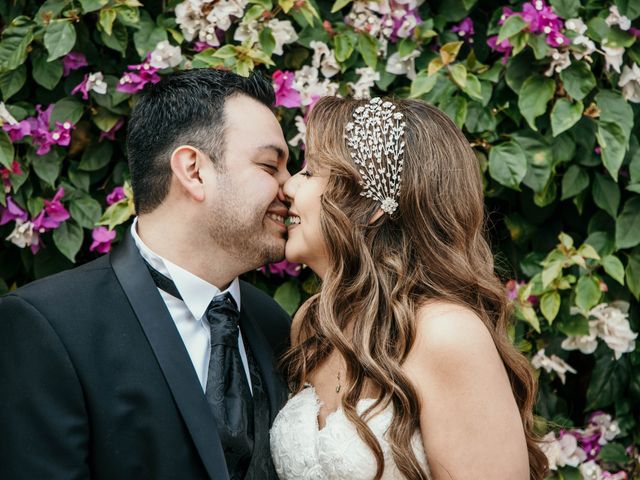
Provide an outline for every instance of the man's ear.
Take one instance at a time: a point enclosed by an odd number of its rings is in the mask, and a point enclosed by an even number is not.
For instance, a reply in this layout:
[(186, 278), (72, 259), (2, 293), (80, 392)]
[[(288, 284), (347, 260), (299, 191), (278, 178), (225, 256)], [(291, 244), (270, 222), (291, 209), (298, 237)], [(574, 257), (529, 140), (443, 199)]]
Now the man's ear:
[(187, 145), (183, 145), (176, 148), (171, 154), (170, 163), (171, 168), (174, 178), (186, 194), (195, 200), (200, 202), (204, 200), (205, 196), (203, 181), (201, 175), (201, 170), (205, 156), (201, 151), (194, 147)]
[(378, 208), (369, 220), (368, 224), (371, 225), (377, 221), (384, 213), (384, 211), (380, 208)]

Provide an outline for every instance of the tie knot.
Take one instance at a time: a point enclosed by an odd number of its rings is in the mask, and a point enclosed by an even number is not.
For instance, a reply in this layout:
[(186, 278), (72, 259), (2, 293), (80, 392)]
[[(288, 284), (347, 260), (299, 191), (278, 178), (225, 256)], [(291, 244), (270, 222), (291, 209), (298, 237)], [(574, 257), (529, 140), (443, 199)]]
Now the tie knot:
[(228, 292), (217, 296), (210, 302), (206, 312), (205, 317), (210, 326), (211, 334), (211, 345), (224, 345), (237, 348), (239, 319), (239, 311), (233, 298)]

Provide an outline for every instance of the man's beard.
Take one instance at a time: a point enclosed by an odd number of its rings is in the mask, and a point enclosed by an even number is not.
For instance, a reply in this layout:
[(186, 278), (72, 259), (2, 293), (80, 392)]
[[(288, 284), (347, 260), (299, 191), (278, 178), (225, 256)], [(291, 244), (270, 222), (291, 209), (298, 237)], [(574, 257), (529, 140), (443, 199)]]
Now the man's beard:
[(258, 268), (266, 264), (280, 261), (284, 258), (285, 248), (285, 241), (283, 237), (278, 238), (275, 227), (268, 229), (266, 212), (257, 212), (250, 218), (241, 220), (229, 213), (238, 210), (225, 208), (214, 213), (215, 221), (209, 223), (209, 236), (227, 253), (238, 260), (241, 265), (246, 265), (246, 271)]

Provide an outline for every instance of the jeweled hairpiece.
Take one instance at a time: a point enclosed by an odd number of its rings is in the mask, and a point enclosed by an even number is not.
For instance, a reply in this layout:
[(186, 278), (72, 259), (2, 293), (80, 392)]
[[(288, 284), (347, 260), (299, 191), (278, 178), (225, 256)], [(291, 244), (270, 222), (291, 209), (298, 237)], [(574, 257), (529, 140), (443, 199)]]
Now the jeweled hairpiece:
[(388, 214), (394, 213), (398, 206), (397, 199), (400, 193), (401, 173), (403, 169), (404, 139), (404, 132), (406, 124), (403, 120), (403, 114), (395, 111), (397, 107), (391, 102), (375, 97), (370, 100), (368, 104), (356, 108), (353, 114), (353, 122), (347, 123), (345, 137), (353, 160), (360, 167), (359, 172), (362, 178), (361, 184), (363, 188), (361, 195), (377, 200), (381, 205), (381, 209)]

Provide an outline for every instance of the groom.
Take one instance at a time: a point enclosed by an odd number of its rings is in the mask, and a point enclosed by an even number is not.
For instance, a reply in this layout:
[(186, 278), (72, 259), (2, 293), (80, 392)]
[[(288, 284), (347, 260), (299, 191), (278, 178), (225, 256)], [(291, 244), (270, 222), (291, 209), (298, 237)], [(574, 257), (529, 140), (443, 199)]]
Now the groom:
[(276, 479), (269, 452), (268, 429), (286, 397), (286, 388), (274, 365), (289, 335), (289, 318), (267, 295), (238, 279), (238, 275), (283, 257), (285, 240), (283, 183), (287, 180), (287, 146), (280, 127), (270, 108), (275, 97), (270, 83), (257, 75), (246, 78), (217, 70), (197, 69), (170, 75), (144, 93), (129, 119), (127, 146), (138, 218), (112, 253), (80, 267), (28, 285), (0, 299), (0, 479)]

